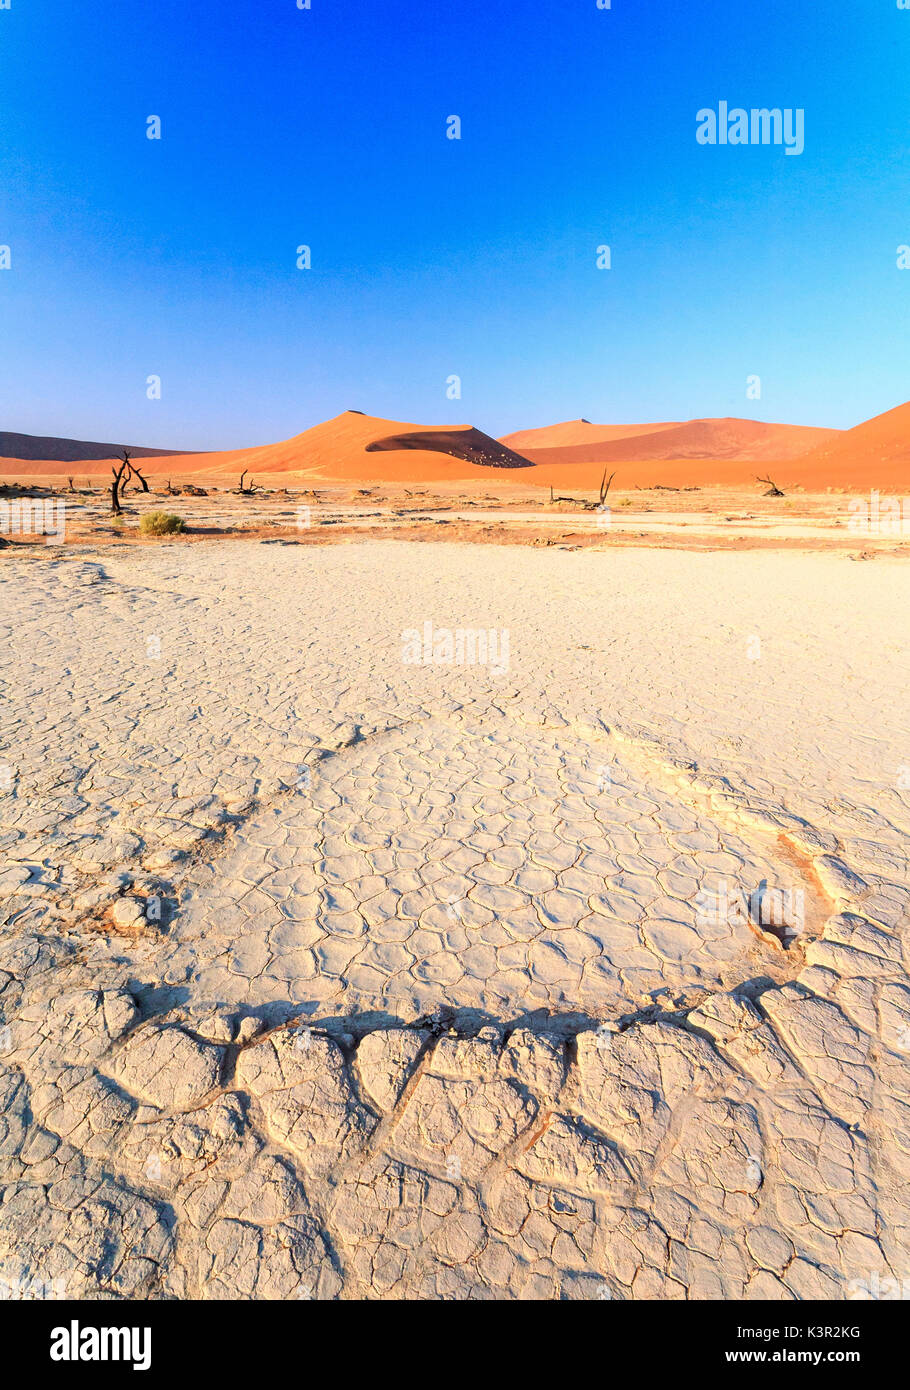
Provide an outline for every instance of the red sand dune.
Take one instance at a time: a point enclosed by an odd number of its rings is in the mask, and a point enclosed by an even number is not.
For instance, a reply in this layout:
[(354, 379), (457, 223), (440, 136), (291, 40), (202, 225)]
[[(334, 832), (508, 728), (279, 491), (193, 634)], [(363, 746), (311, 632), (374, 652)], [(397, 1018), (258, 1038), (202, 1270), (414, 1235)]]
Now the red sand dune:
[[(529, 461), (472, 426), (463, 425), (431, 429), (348, 411), (281, 443), (247, 451), (235, 451), (231, 457), (252, 473), (299, 472), (309, 477), (348, 480), (406, 481), (464, 478), (479, 470), (497, 475), (501, 469), (529, 471)], [(228, 455), (209, 455), (212, 464), (205, 466), (206, 471), (224, 471), (220, 462)]]
[(503, 442), (494, 440), (473, 427), (456, 427), (448, 430), (435, 429), (411, 431), (377, 439), (366, 445), (366, 452), (428, 451), (447, 454), (461, 461), (485, 467), (520, 469), (529, 467), (528, 459), (508, 448)]
[(127, 448), (133, 457), (140, 458), (173, 454), (187, 451), (129, 445), (122, 446), (114, 444), (0, 431), (0, 457), (28, 460), (70, 462), (111, 459), (122, 447)]
[(841, 431), (777, 424), (729, 417), (717, 419), (696, 419), (682, 424), (660, 425), (647, 434), (641, 430), (621, 438), (590, 438), (576, 443), (553, 447), (525, 442), (524, 451), (537, 464), (625, 463), (675, 459), (708, 460), (740, 460), (754, 462), (772, 459), (777, 461), (799, 457), (835, 438)]
[[(283, 442), (246, 449), (143, 459), (141, 467), (147, 477), (185, 477), (190, 474), (237, 476), (245, 469), (253, 478), (290, 472), (314, 479), (391, 481), (454, 480), (481, 473), (496, 477), (504, 469), (517, 473), (533, 471), (527, 460), (495, 439), (467, 425), (431, 429), (348, 411)], [(110, 476), (110, 460), (62, 464), (54, 461), (0, 459), (0, 473), (20, 477), (71, 473), (75, 476), (99, 478)]]
[(536, 450), (597, 444), (670, 430), (677, 428), (680, 422), (627, 425), (606, 425), (594, 424), (583, 418), (534, 429), (521, 430), (501, 437), (501, 442), (518, 451)]
[[(614, 490), (648, 487), (756, 486), (756, 474), (769, 475), (782, 487), (904, 490), (910, 484), (910, 402), (846, 432), (727, 418), (641, 426), (600, 426), (581, 420), (509, 435), (500, 442), (467, 425), (430, 429), (348, 411), (286, 441), (247, 449), (145, 458), (142, 471), (152, 479), (238, 480), (242, 470), (264, 485), (347, 482), (353, 485), (415, 483), (474, 487), (481, 482), (486, 491), (551, 486), (559, 493), (596, 490), (605, 467), (615, 473)], [(77, 477), (110, 478), (110, 462), (0, 459), (0, 475), (10, 479)]]
[(870, 487), (903, 491), (910, 487), (910, 401), (838, 434), (831, 440), (822, 443), (801, 461), (809, 469), (820, 474), (830, 473), (843, 480), (841, 485), (847, 487)]

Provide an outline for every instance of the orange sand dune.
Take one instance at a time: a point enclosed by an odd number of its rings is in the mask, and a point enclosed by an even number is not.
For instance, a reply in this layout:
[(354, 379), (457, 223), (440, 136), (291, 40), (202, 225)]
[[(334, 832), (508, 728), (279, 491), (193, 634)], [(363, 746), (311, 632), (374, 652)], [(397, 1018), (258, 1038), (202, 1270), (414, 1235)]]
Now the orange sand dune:
[[(596, 426), (584, 420), (508, 436), (500, 442), (467, 425), (430, 429), (348, 411), (287, 441), (246, 449), (151, 458), (142, 461), (144, 475), (154, 480), (238, 481), (242, 470), (263, 485), (311, 485), (344, 481), (352, 485), (425, 484), (508, 494), (520, 489), (553, 487), (557, 495), (596, 491), (605, 467), (615, 473), (614, 492), (639, 487), (757, 486), (755, 474), (769, 475), (783, 488), (866, 490), (870, 488), (901, 490), (910, 485), (910, 403), (846, 432), (732, 419), (708, 419), (646, 427)], [(110, 479), (110, 461), (99, 460), (68, 462), (0, 458), (0, 475), (8, 479)], [(532, 435), (566, 440), (561, 446), (513, 451), (515, 441)], [(604, 437), (621, 428), (634, 431), (621, 438)], [(567, 442), (587, 433), (589, 441)]]
[(820, 444), (803, 462), (814, 471), (832, 474), (844, 480), (842, 485), (849, 487), (862, 486), (905, 491), (910, 485), (910, 401), (840, 433), (834, 439)]
[(485, 467), (504, 468), (528, 468), (529, 460), (473, 427), (457, 427), (449, 430), (420, 430), (401, 433), (377, 439), (366, 445), (366, 452), (432, 451), (447, 454), (459, 460)]
[(797, 426), (773, 424), (745, 419), (723, 418), (719, 419), (698, 419), (674, 426), (660, 426), (654, 431), (616, 439), (590, 440), (560, 447), (525, 447), (526, 455), (538, 464), (624, 463), (672, 459), (711, 460), (743, 460), (759, 463), (769, 459), (779, 460), (799, 457), (837, 437), (839, 431)]
[[(252, 473), (301, 472), (308, 476), (358, 479), (364, 477), (393, 481), (428, 477), (455, 478), (472, 475), (479, 466), (496, 475), (502, 468), (528, 470), (529, 461), (472, 426), (463, 425), (430, 429), (348, 411), (289, 440), (231, 455)], [(204, 471), (216, 471), (225, 455), (208, 455), (213, 464)]]
[(0, 456), (27, 460), (67, 462), (109, 459), (125, 446), (135, 458), (173, 454), (184, 451), (170, 449), (96, 442), (50, 436), (39, 436), (22, 433), (0, 431)]
[(514, 449), (522, 451), (596, 444), (679, 428), (679, 422), (630, 425), (606, 425), (594, 424), (583, 418), (534, 429), (520, 430), (502, 437), (500, 442)]
[[(107, 458), (64, 461), (57, 459), (24, 459), (13, 457), (0, 457), (0, 477), (6, 480), (23, 480), (29, 478), (51, 478), (65, 480), (72, 477), (77, 484), (86, 479), (96, 481), (110, 481), (113, 456)], [(235, 461), (248, 457), (250, 451), (237, 450), (220, 453), (204, 453), (146, 456), (134, 456), (142, 474), (148, 479), (185, 478), (192, 473), (219, 471), (235, 472)], [(224, 467), (214, 471), (210, 466), (212, 460), (225, 460)]]
[[(141, 469), (148, 478), (184, 477), (188, 475), (237, 476), (244, 470), (253, 478), (294, 472), (302, 477), (382, 481), (453, 480), (481, 472), (496, 476), (503, 470), (531, 472), (528, 460), (486, 434), (467, 425), (431, 429), (349, 411), (283, 442), (246, 449), (143, 459)], [(93, 460), (64, 464), (54, 461), (0, 459), (0, 473), (17, 477), (46, 475), (104, 478), (110, 475), (111, 461)]]

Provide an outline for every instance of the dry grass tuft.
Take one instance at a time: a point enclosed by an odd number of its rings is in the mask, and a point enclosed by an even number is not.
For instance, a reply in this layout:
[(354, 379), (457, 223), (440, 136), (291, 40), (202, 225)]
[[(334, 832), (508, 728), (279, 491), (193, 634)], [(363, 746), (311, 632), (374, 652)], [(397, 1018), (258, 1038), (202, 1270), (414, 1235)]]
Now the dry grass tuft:
[(161, 536), (185, 531), (185, 521), (179, 516), (161, 511), (154, 511), (145, 514), (140, 520), (139, 531), (141, 535)]

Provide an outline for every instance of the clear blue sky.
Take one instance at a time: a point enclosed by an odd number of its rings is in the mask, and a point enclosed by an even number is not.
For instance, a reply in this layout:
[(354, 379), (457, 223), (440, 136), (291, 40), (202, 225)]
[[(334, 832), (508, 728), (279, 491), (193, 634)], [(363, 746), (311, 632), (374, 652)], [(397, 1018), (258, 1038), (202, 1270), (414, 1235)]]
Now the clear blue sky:
[[(607, 12), (588, 0), (317, 0), (304, 12), (291, 0), (14, 0), (0, 15), (0, 244), (11, 245), (12, 269), (0, 272), (0, 429), (192, 448), (246, 446), (290, 436), (346, 408), (427, 424), (469, 422), (494, 434), (575, 416), (616, 423), (728, 414), (846, 427), (910, 398), (910, 272), (896, 269), (897, 245), (910, 242), (910, 15), (891, 0), (616, 0)], [(804, 108), (806, 151), (795, 158), (774, 147), (702, 147), (695, 142), (696, 111), (725, 99), (732, 105)], [(312, 246), (313, 270), (295, 269), (299, 243)], [(612, 246), (612, 270), (596, 270), (597, 244)], [(746, 400), (746, 376), (761, 375), (762, 401)], [(463, 118), (462, 141), (444, 138), (449, 114)], [(462, 400), (446, 400), (446, 378), (462, 377)], [(146, 139), (148, 115), (161, 116), (162, 140)], [(146, 399), (148, 375), (162, 377), (162, 399)]]

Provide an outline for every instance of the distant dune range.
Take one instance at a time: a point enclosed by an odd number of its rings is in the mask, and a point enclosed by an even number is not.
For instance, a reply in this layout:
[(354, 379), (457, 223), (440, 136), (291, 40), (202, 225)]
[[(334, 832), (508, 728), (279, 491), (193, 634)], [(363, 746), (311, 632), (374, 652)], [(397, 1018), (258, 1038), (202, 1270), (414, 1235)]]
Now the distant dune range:
[[(910, 402), (846, 431), (727, 418), (630, 425), (599, 425), (583, 419), (512, 433), (498, 440), (469, 425), (430, 428), (347, 411), (290, 439), (252, 448), (203, 453), (179, 453), (129, 446), (150, 479), (237, 479), (244, 470), (261, 484), (335, 482), (364, 485), (390, 483), (474, 484), (552, 488), (559, 492), (596, 490), (604, 469), (616, 474), (614, 488), (756, 485), (756, 474), (769, 475), (782, 487), (902, 490), (910, 485), (910, 406)], [(118, 446), (0, 433), (0, 447), (11, 452), (0, 460), (0, 476), (9, 479), (107, 478)]]
[[(54, 437), (38, 436), (20, 433), (0, 432), (0, 460), (12, 459), (73, 462), (110, 459), (122, 446), (110, 443), (102, 443)], [(126, 445), (131, 454), (137, 458), (173, 454), (184, 451)]]
[[(350, 481), (415, 481), (459, 479), (479, 473), (497, 475), (503, 470), (535, 471), (529, 461), (499, 441), (468, 425), (434, 429), (370, 416), (351, 410), (283, 442), (246, 449), (203, 453), (147, 457), (143, 472), (149, 477), (184, 477), (188, 474), (237, 477), (245, 469), (253, 478), (294, 473), (302, 479)], [(33, 456), (23, 463), (13, 459), (0, 459), (0, 473), (19, 475), (60, 474), (54, 459), (39, 461)], [(106, 462), (95, 458), (73, 466), (82, 477), (102, 477), (110, 473), (111, 450)]]
[(502, 442), (517, 450), (536, 450), (580, 446), (590, 446), (622, 439), (630, 439), (640, 436), (678, 428), (681, 422), (658, 423), (631, 425), (608, 425), (594, 424), (583, 418), (534, 429), (521, 430), (502, 437)]
[(752, 420), (728, 417), (633, 427), (597, 426), (582, 420), (506, 436), (502, 442), (521, 449), (536, 463), (635, 462), (676, 459), (760, 461), (764, 459), (784, 460), (799, 457), (839, 435), (841, 431), (809, 427), (771, 424)]

